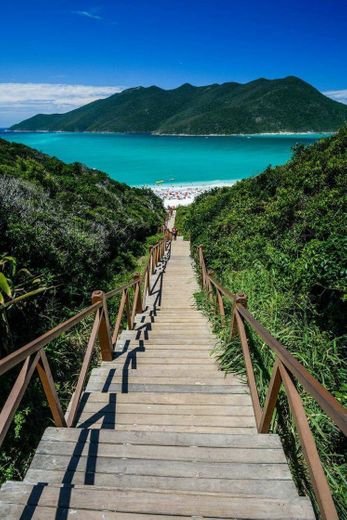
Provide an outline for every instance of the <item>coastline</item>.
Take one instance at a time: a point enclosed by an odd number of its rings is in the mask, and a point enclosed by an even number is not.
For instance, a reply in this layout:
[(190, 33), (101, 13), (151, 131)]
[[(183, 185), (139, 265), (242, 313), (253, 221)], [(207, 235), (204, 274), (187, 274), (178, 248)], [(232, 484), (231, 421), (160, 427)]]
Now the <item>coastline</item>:
[(135, 135), (159, 137), (249, 137), (274, 136), (272, 137), (281, 136), (283, 137), (288, 136), (300, 136), (309, 137), (315, 135), (320, 135), (323, 137), (336, 134), (337, 130), (311, 131), (306, 131), (296, 132), (288, 131), (270, 132), (248, 133), (236, 133), (224, 134), (220, 133), (200, 134), (174, 133), (143, 132), (124, 132), (102, 131), (75, 131), (53, 130), (21, 130), (1, 129), (1, 132), (6, 133), (31, 133), (44, 134), (48, 133), (61, 134), (85, 134), (130, 136)]
[(332, 135), (338, 133), (335, 131), (308, 131), (298, 132), (282, 131), (277, 132), (270, 132), (248, 133), (242, 133), (220, 134), (189, 134), (181, 133), (177, 134), (151, 133), (150, 135), (161, 137), (199, 137), (244, 137), (277, 136), (307, 136), (318, 135), (327, 136)]

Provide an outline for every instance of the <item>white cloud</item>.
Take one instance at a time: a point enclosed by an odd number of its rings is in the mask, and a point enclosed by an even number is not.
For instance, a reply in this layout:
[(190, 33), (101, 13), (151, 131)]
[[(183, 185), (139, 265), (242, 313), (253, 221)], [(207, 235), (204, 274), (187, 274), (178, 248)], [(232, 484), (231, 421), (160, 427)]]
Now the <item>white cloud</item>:
[(86, 11), (72, 11), (73, 14), (75, 14), (86, 17), (91, 19), (98, 20), (102, 20), (102, 17), (94, 14), (92, 12)]
[(323, 94), (337, 101), (342, 103), (347, 104), (347, 89), (343, 89), (341, 90), (335, 90), (327, 91), (323, 92)]
[(42, 83), (0, 83), (0, 127), (5, 127), (38, 113), (63, 113), (98, 99), (104, 98), (122, 90), (120, 86), (96, 86)]

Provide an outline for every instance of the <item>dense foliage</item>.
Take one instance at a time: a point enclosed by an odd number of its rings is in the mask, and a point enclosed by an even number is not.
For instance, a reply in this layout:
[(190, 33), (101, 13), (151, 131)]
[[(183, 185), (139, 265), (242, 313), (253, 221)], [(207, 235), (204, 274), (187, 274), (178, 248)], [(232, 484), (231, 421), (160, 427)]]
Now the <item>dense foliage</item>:
[[(165, 216), (161, 201), (150, 190), (136, 189), (112, 180), (105, 173), (87, 168), (79, 163), (67, 164), (22, 145), (0, 140), (0, 349), (2, 357), (73, 314), (81, 307), (90, 304), (92, 291), (96, 289), (106, 290), (123, 281), (137, 270), (139, 259), (146, 254), (150, 237), (156, 233)], [(3, 479), (16, 477), (22, 473), (23, 466), (50, 416), (39, 384), (34, 377), (0, 457), (0, 474)], [(49, 357), (64, 405), (71, 394), (71, 386), (76, 379), (90, 329), (88, 319), (70, 334), (57, 340), (48, 347)], [(16, 370), (12, 370), (8, 376), (2, 377), (0, 396), (0, 407), (9, 391)], [(25, 423), (28, 428), (22, 433)]]
[(293, 131), (322, 131), (335, 130), (347, 121), (347, 106), (326, 97), (313, 87), (295, 76), (274, 80), (259, 79), (245, 84), (233, 83), (216, 84), (199, 87), (185, 84), (176, 89), (166, 90), (153, 86), (146, 88), (141, 87), (129, 89), (105, 99), (96, 101), (64, 114), (44, 115), (40, 114), (13, 126), (15, 130), (111, 131), (116, 132), (152, 132), (162, 134), (218, 134)]
[[(177, 225), (191, 237), (193, 249), (203, 243), (208, 268), (214, 270), (219, 280), (232, 291), (247, 293), (251, 311), (337, 399), (346, 404), (347, 398), (347, 384), (344, 318), (345, 314), (347, 241), (346, 236), (347, 128), (343, 128), (336, 136), (322, 140), (309, 147), (297, 146), (294, 156), (286, 165), (268, 169), (259, 176), (241, 181), (232, 187), (217, 189), (202, 195), (190, 207), (179, 209)], [(303, 393), (304, 404), (315, 436), (320, 454), (342, 518), (347, 517), (344, 502), (346, 482), (345, 448), (342, 437), (311, 397)], [(309, 481), (302, 461), (302, 453), (290, 418), (287, 401), (282, 394), (274, 429), (281, 434), (301, 489), (312, 494)], [(249, 331), (253, 357), (262, 400), (269, 379), (274, 356), (255, 334)], [(238, 341), (230, 341), (217, 322), (217, 328), (221, 333), (220, 360), (222, 368), (244, 373), (243, 361)]]

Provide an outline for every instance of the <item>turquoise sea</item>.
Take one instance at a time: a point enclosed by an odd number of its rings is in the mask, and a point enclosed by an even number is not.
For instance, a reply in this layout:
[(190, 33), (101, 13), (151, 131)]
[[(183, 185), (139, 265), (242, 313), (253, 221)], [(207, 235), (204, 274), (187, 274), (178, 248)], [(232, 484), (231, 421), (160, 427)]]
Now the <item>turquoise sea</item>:
[(130, 135), (87, 133), (21, 133), (1, 132), (0, 137), (12, 141), (22, 143), (68, 162), (80, 161), (90, 167), (99, 169), (106, 172), (113, 178), (131, 185), (154, 185), (159, 179), (169, 184), (181, 184), (222, 182), (231, 181), (252, 176), (261, 172), (269, 165), (277, 165), (285, 163), (292, 155), (291, 149), (296, 143), (309, 144), (327, 134), (316, 134), (198, 137), (174, 136)]

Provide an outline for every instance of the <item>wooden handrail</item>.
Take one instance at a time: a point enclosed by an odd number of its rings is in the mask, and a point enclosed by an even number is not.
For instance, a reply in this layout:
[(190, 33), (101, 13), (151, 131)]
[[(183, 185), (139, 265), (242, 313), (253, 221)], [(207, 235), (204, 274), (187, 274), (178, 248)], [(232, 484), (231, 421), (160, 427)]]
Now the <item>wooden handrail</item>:
[[(10, 426), (16, 411), (27, 388), (35, 369), (38, 371), (46, 396), (56, 426), (73, 426), (96, 343), (98, 338), (102, 358), (105, 362), (113, 359), (113, 346), (117, 340), (121, 325), (124, 312), (126, 312), (128, 328), (133, 329), (135, 325), (135, 314), (143, 311), (143, 303), (147, 295), (151, 293), (150, 280), (151, 274), (155, 272), (159, 263), (163, 260), (169, 250), (170, 240), (165, 233), (165, 237), (151, 247), (149, 259), (142, 275), (136, 274), (133, 280), (126, 284), (108, 292), (94, 291), (92, 295), (92, 304), (67, 320), (0, 360), (0, 376), (6, 373), (23, 361), (23, 365), (6, 401), (0, 413), (0, 446), (3, 441)], [(66, 418), (64, 417), (44, 348), (50, 342), (71, 329), (85, 318), (96, 313), (76, 386), (68, 407)], [(122, 294), (112, 335), (109, 320), (107, 300), (121, 293)], [(130, 290), (134, 292), (132, 305), (130, 301)], [(141, 286), (143, 282), (144, 289), (142, 294)]]
[(305, 389), (316, 401), (319, 405), (341, 430), (347, 436), (347, 411), (326, 389), (319, 381), (315, 379), (295, 357), (261, 325), (247, 309), (238, 304), (236, 309), (237, 313), (243, 316), (253, 329), (277, 355), (289, 372), (295, 376)]
[(101, 313), (96, 315), (94, 321), (92, 331), (90, 336), (79, 376), (75, 390), (69, 404), (68, 409), (66, 416), (66, 422), (68, 427), (72, 426), (75, 418), (86, 378), (92, 357), (95, 345), (98, 335), (102, 318), (102, 310)]
[(133, 281), (119, 287), (106, 293), (105, 292), (105, 297), (107, 300), (119, 294), (124, 290), (132, 288), (135, 284), (137, 282)]
[(0, 360), (0, 376), (24, 360), (29, 356), (40, 350), (54, 339), (61, 335), (62, 333), (66, 332), (72, 328), (86, 317), (91, 314), (102, 306), (101, 302), (93, 304), (85, 309), (84, 309), (71, 318), (60, 324), (32, 341), (21, 348), (13, 352), (4, 358)]
[[(213, 289), (216, 293), (217, 304), (222, 324), (225, 324), (225, 312), (222, 298), (226, 297), (232, 304), (230, 335), (235, 334), (236, 330), (239, 334), (257, 427), (259, 433), (268, 433), (281, 386), (283, 384), (296, 425), (304, 455), (310, 474), (313, 487), (322, 516), (326, 520), (339, 520), (326, 477), (320, 461), (313, 435), (310, 429), (301, 398), (294, 385), (292, 378), (296, 379), (315, 400), (321, 408), (333, 421), (342, 432), (347, 436), (347, 411), (305, 368), (294, 356), (259, 323), (247, 308), (247, 298), (245, 294), (239, 293), (234, 294), (220, 284), (215, 278), (212, 272), (207, 269), (203, 252), (203, 246), (198, 246), (198, 253), (199, 263), (201, 274), (201, 284), (211, 301)], [(261, 409), (252, 361), (249, 349), (246, 331), (243, 320), (247, 322), (251, 327), (275, 354), (275, 361), (264, 405)]]

